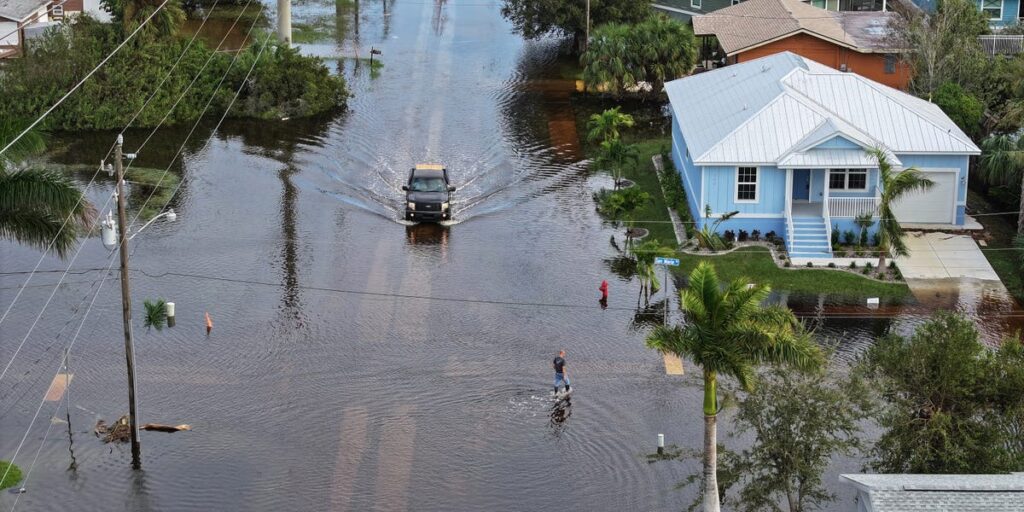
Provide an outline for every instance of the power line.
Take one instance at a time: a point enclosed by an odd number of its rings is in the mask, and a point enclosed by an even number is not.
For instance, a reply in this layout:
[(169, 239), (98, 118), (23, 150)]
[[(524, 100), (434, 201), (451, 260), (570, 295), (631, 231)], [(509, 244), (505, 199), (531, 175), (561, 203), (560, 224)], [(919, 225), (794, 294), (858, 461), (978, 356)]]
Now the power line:
[(70, 90), (33, 122), (3, 148), (0, 150), (0, 154), (2, 154), (15, 144), (26, 134), (34, 128), (65, 100), (79, 88), (130, 41), (136, 36), (139, 32), (155, 15), (159, 13), (169, 0), (164, 0), (135, 30)]
[[(189, 42), (141, 107), (136, 111), (120, 133), (122, 136), (149, 105), (177, 67), (193, 44), (220, 0), (215, 0), (214, 4), (204, 17), (199, 27), (193, 35)], [(35, 268), (37, 269), (60, 235), (67, 226), (74, 214), (73, 210), (64, 220), (60, 228), (37, 262)], [(77, 209), (83, 200), (102, 169), (97, 168), (73, 209)], [(0, 325), (5, 320), (24, 289), (24, 287), (16, 293), (14, 298), (0, 317)], [(106, 161), (111, 154), (116, 144), (111, 145), (102, 161)], [(110, 194), (101, 210), (105, 209), (114, 194)], [(32, 277), (31, 273), (23, 285), (27, 286)], [(73, 264), (74, 258), (69, 264)]]
[[(27, 27), (29, 23), (35, 22), (37, 18), (43, 15), (49, 15), (54, 8), (61, 7), (70, 0), (63, 0), (59, 3), (53, 4), (49, 8), (42, 12), (38, 12), (29, 17), (30, 18), (20, 23), (17, 28), (0, 37), (0, 41), (7, 39), (10, 36), (18, 32), (22, 29)], [(20, 42), (24, 45), (24, 40)]]

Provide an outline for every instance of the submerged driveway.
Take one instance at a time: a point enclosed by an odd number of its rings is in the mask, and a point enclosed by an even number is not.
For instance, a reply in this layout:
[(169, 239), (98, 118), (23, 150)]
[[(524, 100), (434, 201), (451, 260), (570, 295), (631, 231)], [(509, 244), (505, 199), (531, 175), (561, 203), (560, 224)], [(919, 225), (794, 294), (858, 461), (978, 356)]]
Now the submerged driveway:
[(922, 279), (938, 279), (961, 278), (976, 279), (986, 281), (999, 281), (998, 277), (974, 239), (970, 236), (936, 232), (908, 232), (905, 241), (910, 253), (908, 257), (897, 258), (897, 263), (905, 279), (909, 280)]

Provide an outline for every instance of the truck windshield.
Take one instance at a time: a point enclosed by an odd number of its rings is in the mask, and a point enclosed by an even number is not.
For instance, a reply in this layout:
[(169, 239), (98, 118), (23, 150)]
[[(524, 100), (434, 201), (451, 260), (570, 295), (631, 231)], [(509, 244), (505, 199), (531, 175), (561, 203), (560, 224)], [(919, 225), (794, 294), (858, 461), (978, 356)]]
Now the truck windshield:
[(416, 192), (446, 192), (446, 187), (445, 182), (442, 178), (436, 177), (425, 178), (417, 177), (411, 182), (410, 190)]

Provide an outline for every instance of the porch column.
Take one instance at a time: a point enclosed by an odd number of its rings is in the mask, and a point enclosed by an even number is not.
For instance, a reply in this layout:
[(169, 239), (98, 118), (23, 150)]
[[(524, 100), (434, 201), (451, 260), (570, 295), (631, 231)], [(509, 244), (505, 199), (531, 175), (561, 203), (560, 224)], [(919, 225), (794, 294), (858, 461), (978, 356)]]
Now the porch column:
[(825, 168), (824, 171), (823, 196), (822, 217), (828, 218), (830, 217), (829, 202), (830, 176), (830, 169)]
[(784, 213), (787, 218), (792, 216), (792, 201), (793, 179), (793, 169), (791, 168), (786, 169), (786, 180), (785, 205), (785, 209)]

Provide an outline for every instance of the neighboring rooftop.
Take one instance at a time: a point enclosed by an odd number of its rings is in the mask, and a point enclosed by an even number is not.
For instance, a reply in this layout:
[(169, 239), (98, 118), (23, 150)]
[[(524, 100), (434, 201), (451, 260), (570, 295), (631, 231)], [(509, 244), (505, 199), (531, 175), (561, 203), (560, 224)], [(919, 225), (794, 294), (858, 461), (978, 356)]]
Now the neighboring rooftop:
[(907, 474), (842, 474), (839, 479), (853, 485), (858, 491), (859, 510), (870, 512), (914, 512), (918, 511), (945, 512), (1024, 512), (1024, 473), (998, 475), (929, 475)]
[(16, 21), (22, 21), (30, 16), (39, 9), (47, 5), (50, 0), (0, 0), (0, 18), (3, 18)]
[(695, 35), (715, 35), (727, 55), (733, 55), (802, 32), (843, 47), (864, 53), (886, 53), (894, 51), (894, 46), (887, 36), (889, 20), (896, 14), (889, 12), (837, 12), (820, 9), (798, 0), (748, 0), (692, 19)]
[[(788, 51), (668, 82), (665, 87), (690, 154), (697, 165), (735, 165), (738, 161), (772, 165), (797, 153), (809, 151), (818, 142), (837, 135), (866, 147), (881, 147), (891, 153), (978, 154), (980, 149), (936, 105), (854, 74), (838, 71)], [(821, 154), (821, 158), (845, 158), (849, 155)], [(803, 162), (811, 162), (804, 157), (794, 157)]]

